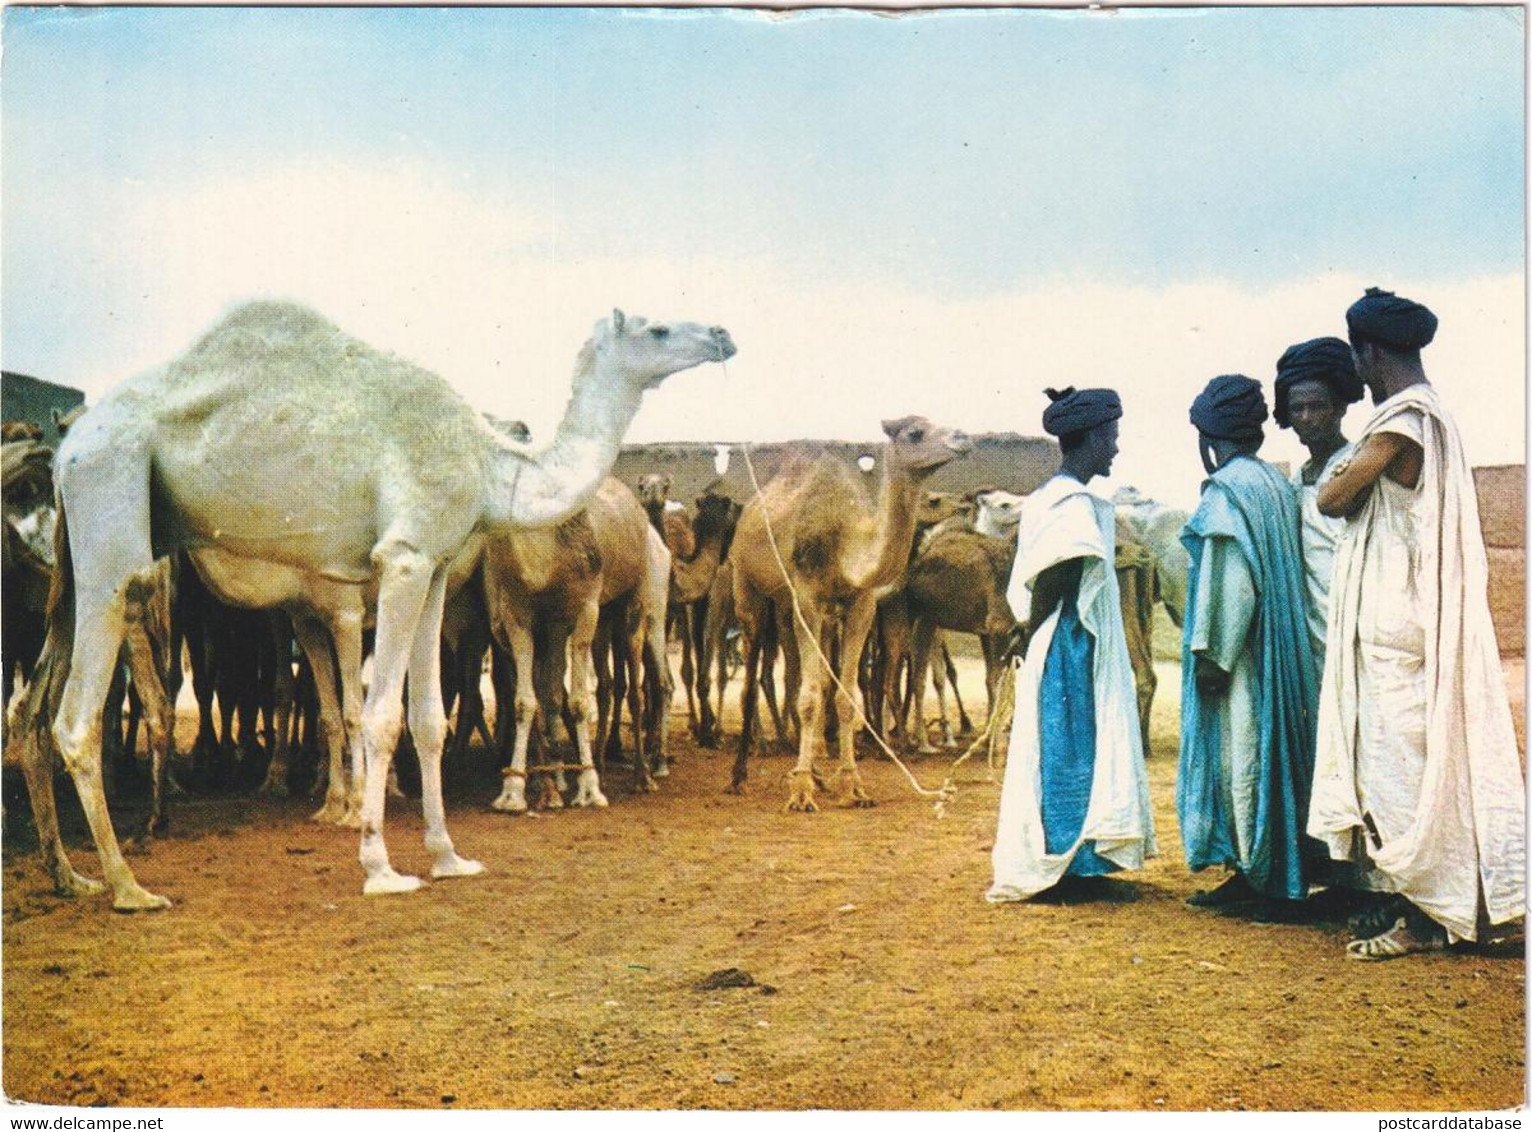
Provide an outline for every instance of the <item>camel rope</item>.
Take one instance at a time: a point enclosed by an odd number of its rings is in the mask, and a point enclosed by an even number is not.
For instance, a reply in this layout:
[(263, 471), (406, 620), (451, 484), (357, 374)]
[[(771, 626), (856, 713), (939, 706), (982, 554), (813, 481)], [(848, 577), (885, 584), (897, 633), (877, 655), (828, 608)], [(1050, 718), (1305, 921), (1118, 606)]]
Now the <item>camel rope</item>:
[[(969, 749), (952, 764), (942, 785), (933, 790), (925, 787), (885, 741), (870, 725), (854, 697), (845, 688), (804, 616), (799, 597), (779, 548), (747, 442), (742, 440), (738, 443), (756, 499), (760, 506), (768, 544), (788, 591), (796, 620), (803, 628), (831, 681), (851, 705), (857, 725), (865, 729), (885, 755), (899, 768), (913, 791), (920, 797), (935, 799), (934, 809), (938, 818), (944, 817), (948, 805), (957, 795), (957, 783), (953, 774), (957, 767), (985, 743), (989, 744), (992, 771), (997, 728), (996, 721), (1001, 717), (999, 692), (984, 731)], [(720, 360), (726, 383), (728, 379), (727, 362)], [(1003, 674), (1002, 684), (1010, 684)]]

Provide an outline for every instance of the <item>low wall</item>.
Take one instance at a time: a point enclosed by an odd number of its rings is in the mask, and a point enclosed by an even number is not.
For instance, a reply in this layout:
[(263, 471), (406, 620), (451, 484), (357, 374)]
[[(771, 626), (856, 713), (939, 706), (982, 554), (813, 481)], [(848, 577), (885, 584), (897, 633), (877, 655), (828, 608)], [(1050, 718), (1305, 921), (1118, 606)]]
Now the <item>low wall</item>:
[(1475, 485), (1489, 568), (1489, 601), (1499, 647), (1503, 656), (1524, 656), (1526, 640), (1526, 550), (1525, 546), (1526, 480), (1525, 464), (1474, 468)]

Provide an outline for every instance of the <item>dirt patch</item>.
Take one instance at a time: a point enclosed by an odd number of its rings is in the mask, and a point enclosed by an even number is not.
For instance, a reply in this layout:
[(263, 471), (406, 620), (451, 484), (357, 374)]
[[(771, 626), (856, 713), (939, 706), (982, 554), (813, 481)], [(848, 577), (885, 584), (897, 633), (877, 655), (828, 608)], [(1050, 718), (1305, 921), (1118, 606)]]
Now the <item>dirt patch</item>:
[[(363, 899), (354, 833), (308, 824), (309, 800), (183, 800), (172, 836), (132, 862), (145, 885), (174, 899), (173, 910), (144, 918), (112, 915), (103, 898), (72, 902), (53, 897), (38, 860), (8, 829), (4, 862), (4, 1093), (13, 1098), (75, 1105), (570, 1108), (1470, 1109), (1512, 1107), (1524, 1100), (1522, 942), (1375, 966), (1346, 962), (1342, 925), (1256, 925), (1186, 908), (1182, 899), (1211, 880), (1187, 874), (1173, 816), (1176, 671), (1162, 668), (1151, 775), (1162, 855), (1142, 872), (1102, 882), (1098, 893), (993, 908), (984, 903), (999, 786), (971, 783), (941, 821), (883, 760), (864, 763), (875, 810), (784, 814), (786, 757), (757, 760), (747, 796), (726, 795), (731, 755), (696, 750), (676, 720), (676, 771), (656, 795), (624, 796), (621, 772), (609, 776), (612, 809), (514, 819), (487, 809), (499, 782), (486, 760), (451, 769), (449, 822), (461, 851), (489, 864), (485, 877), (432, 884), (410, 897)], [(390, 803), (389, 844), (401, 870), (426, 867), (417, 804)], [(945, 759), (912, 764), (930, 785), (941, 780)], [(97, 871), (87, 840), (74, 836), (75, 864)]]

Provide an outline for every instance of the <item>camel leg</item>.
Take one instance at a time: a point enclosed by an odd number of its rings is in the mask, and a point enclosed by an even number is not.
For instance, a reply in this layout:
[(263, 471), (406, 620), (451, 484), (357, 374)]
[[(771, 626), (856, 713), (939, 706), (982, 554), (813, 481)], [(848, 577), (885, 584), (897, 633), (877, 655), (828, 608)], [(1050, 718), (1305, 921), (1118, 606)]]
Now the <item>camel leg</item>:
[[(913, 728), (918, 739), (917, 752), (921, 754), (936, 754), (936, 748), (931, 745), (924, 713), (925, 690), (935, 632), (934, 624), (922, 616), (916, 622), (912, 631), (910, 682), (914, 703)], [(943, 712), (942, 718), (944, 729), (946, 725), (944, 694), (938, 698)]]
[[(348, 590), (330, 615), (329, 626), (334, 651), (346, 740), (349, 776), (341, 776), (346, 790), (343, 812), (337, 823), (350, 828), (360, 828), (366, 767), (363, 724), (364, 707), (362, 682), (364, 605), (360, 591), (353, 587)], [(395, 699), (398, 714), (402, 714), (402, 701), (397, 693)]]
[(859, 726), (855, 703), (850, 692), (855, 686), (860, 657), (876, 614), (876, 604), (869, 595), (862, 595), (847, 612), (841, 635), (841, 652), (839, 658), (839, 684), (835, 696), (835, 710), (839, 721), (840, 805), (864, 808), (875, 805), (862, 783), (855, 759), (855, 741)]
[(52, 748), (42, 734), (29, 734), (19, 741), (24, 744), (20, 757), (44, 864), (53, 878), (55, 890), (59, 896), (73, 897), (99, 894), (105, 889), (103, 883), (73, 871), (60, 834), (54, 785)]
[(653, 773), (655, 777), (668, 777), (670, 760), (668, 744), (669, 717), (674, 691), (673, 682), (668, 665), (668, 648), (664, 636), (656, 640), (651, 632), (645, 643), (648, 656), (656, 677), (653, 690), (655, 697), (646, 716), (651, 734), (651, 744), (654, 748)]
[[(373, 551), (380, 577), (373, 679), (363, 706), (361, 732), (365, 771), (361, 812), (360, 862), (366, 874), (363, 891), (367, 895), (408, 892), (420, 887), (418, 878), (398, 874), (390, 864), (383, 835), (388, 772), (403, 724), (402, 690), (436, 572), (432, 563), (409, 547), (392, 542)], [(343, 671), (343, 685), (352, 675)], [(433, 641), (431, 650), (434, 654), (438, 643)]]
[(348, 787), (343, 761), (348, 745), (348, 721), (342, 707), (341, 694), (337, 686), (337, 668), (330, 632), (321, 622), (305, 616), (294, 616), (293, 628), (300, 647), (307, 659), (318, 705), (319, 722), (328, 764), (326, 797), (322, 807), (311, 816), (312, 821), (329, 824), (343, 824), (347, 809)]
[(568, 644), (570, 689), (568, 699), (574, 724), (580, 771), (573, 805), (605, 808), (609, 802), (601, 791), (590, 738), (590, 721), (594, 706), (593, 684), (594, 680), (593, 642), (599, 617), (599, 604), (593, 600), (579, 610)]
[(607, 752), (607, 741), (608, 731), (613, 725), (611, 717), (613, 709), (613, 680), (609, 643), (611, 632), (610, 617), (599, 620), (592, 646), (592, 652), (596, 686), (597, 722), (594, 745), (598, 768), (604, 771)]
[(643, 734), (644, 715), (642, 702), (643, 686), (642, 666), (644, 642), (642, 638), (645, 628), (641, 621), (642, 611), (635, 600), (625, 621), (620, 664), (627, 670), (626, 695), (632, 738), (633, 777), (635, 789), (644, 792), (652, 792), (657, 789), (650, 772)]
[[(504, 773), (502, 792), (492, 803), (492, 809), (511, 813), (523, 813), (527, 811), (526, 790), (528, 748), (538, 708), (534, 679), (534, 642), (531, 624), (515, 611), (506, 610), (502, 623), (497, 624), (501, 647), (514, 658), (515, 693), (513, 706), (515, 730), (511, 763)], [(504, 712), (506, 705), (497, 705), (497, 710)]]
[(285, 615), (274, 612), (268, 615), (267, 622), (273, 664), (271, 690), (270, 720), (271, 724), (270, 757), (266, 777), (258, 792), (283, 797), (287, 796), (289, 726), (294, 703), (294, 682), (291, 660), (291, 637)]
[(805, 606), (802, 610), (802, 622), (794, 624), (800, 667), (800, 685), (797, 698), (799, 717), (799, 751), (796, 765), (790, 776), (789, 811), (815, 812), (813, 766), (824, 735), (824, 669), (818, 645), (824, 620), (818, 609)]
[(54, 881), (55, 891), (62, 896), (71, 897), (98, 894), (104, 890), (104, 884), (73, 871), (60, 834), (54, 788), (53, 751), (50, 729), (41, 721), (54, 714), (57, 693), (50, 695), (48, 668), (68, 659), (51, 633), (49, 639), (23, 693), (14, 727), (8, 734), (7, 743), (20, 742), (19, 757), (24, 774), (43, 861)]
[(680, 633), (681, 647), (681, 663), (680, 668), (686, 701), (688, 718), (688, 727), (694, 736), (699, 735), (699, 720), (694, 692), (696, 676), (693, 652), (693, 632), (692, 625), (694, 614), (692, 605), (681, 605), (674, 612)]
[(783, 661), (783, 721), (786, 726), (778, 730), (778, 739), (789, 744), (800, 742), (803, 723), (798, 705), (802, 680), (803, 651), (800, 646), (798, 630), (789, 600), (777, 613), (775, 640)]
[[(937, 634), (934, 640), (934, 655), (930, 658), (935, 662), (930, 664), (931, 681), (936, 694), (944, 747), (948, 749), (954, 748), (957, 744), (947, 707), (947, 668), (943, 662), (947, 655), (945, 639), (941, 634)], [(955, 675), (951, 682), (955, 693), (956, 689)]]
[(149, 611), (148, 596), (130, 591), (126, 604), (125, 635), (126, 651), (133, 684), (138, 690), (141, 710), (148, 736), (151, 761), (152, 801), (145, 832), (149, 836), (163, 833), (168, 825), (168, 815), (164, 812), (163, 795), (169, 760), (174, 756), (174, 713), (165, 691), (161, 675), (163, 668), (143, 622)]
[[(972, 721), (966, 712), (961, 696), (956, 668), (949, 649), (944, 642), (942, 649), (942, 657), (944, 670), (952, 689), (959, 716), (959, 735), (966, 736), (972, 734), (974, 729)], [(980, 638), (982, 649), (983, 641), (982, 634)]]
[(422, 806), (426, 827), (424, 835), (425, 849), (434, 857), (430, 875), (436, 879), (477, 875), (485, 870), (482, 863), (458, 856), (447, 829), (441, 778), (441, 760), (446, 737), (446, 718), (441, 696), (440, 647), (441, 624), (447, 588), (447, 566), (439, 566), (433, 575), (419, 620), (409, 662), (408, 727), (419, 759)]
[[(140, 887), (123, 857), (107, 809), (101, 778), (102, 734), (100, 708), (117, 663), (124, 629), (124, 600), (120, 590), (105, 596), (78, 588), (76, 626), (72, 662), (54, 729), (54, 739), (79, 794), (103, 867), (106, 883), (113, 890), (113, 907), (122, 911), (150, 910), (169, 907), (169, 901)], [(89, 551), (82, 547), (74, 560), (79, 563)]]
[[(763, 697), (773, 725), (776, 742), (780, 745), (790, 747), (790, 740), (785, 732), (777, 694), (775, 674), (776, 660), (781, 651), (777, 646), (777, 638), (764, 635), (757, 646), (760, 656), (760, 672), (757, 684), (758, 694)], [(765, 750), (764, 728), (757, 733), (757, 749)]]
[[(741, 631), (740, 638), (744, 671), (740, 693), (741, 732), (729, 792), (742, 794), (747, 775), (747, 764), (757, 726), (757, 701), (763, 631), (766, 617), (770, 615), (770, 605), (753, 592), (741, 592), (740, 579), (735, 577), (735, 609)], [(720, 662), (720, 688), (723, 687), (724, 668)], [(719, 648), (720, 659), (724, 650)]]
[[(698, 655), (697, 684), (699, 719), (698, 745), (705, 748), (717, 747), (721, 739), (721, 721), (724, 684), (723, 640), (725, 631), (724, 601), (710, 600), (703, 620)], [(715, 716), (711, 702), (713, 665), (717, 667), (720, 706)]]

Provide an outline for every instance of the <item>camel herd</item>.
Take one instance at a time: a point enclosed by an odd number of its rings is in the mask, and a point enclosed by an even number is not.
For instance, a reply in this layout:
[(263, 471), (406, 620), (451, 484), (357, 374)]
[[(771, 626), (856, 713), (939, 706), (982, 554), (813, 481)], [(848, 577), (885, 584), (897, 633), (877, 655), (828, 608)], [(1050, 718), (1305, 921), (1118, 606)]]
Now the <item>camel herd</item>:
[[(807, 451), (742, 503), (710, 489), (690, 504), (669, 498), (669, 480), (656, 474), (630, 487), (608, 474), (644, 392), (681, 370), (728, 359), (736, 349), (723, 328), (612, 315), (598, 323), (577, 358), (570, 401), (552, 443), (535, 449), (525, 426), (480, 415), (439, 377), (352, 338), (308, 308), (262, 301), (238, 307), (175, 361), (121, 383), (69, 426), (55, 456), (23, 427), (7, 426), (4, 472), (6, 762), (23, 769), (43, 855), (60, 893), (88, 894), (104, 887), (72, 869), (60, 836), (52, 783), (55, 751), (74, 781), (117, 910), (155, 909), (169, 902), (137, 884), (106, 811), (102, 738), (119, 742), (126, 700), (130, 751), (140, 719), (152, 760), (151, 829), (163, 824), (184, 651), (201, 711), (195, 757), (227, 760), (236, 720), (247, 753), (264, 734), (263, 790), (284, 791), (295, 750), (319, 747), (325, 800), (315, 819), (359, 828), (365, 894), (409, 892), (421, 881), (393, 870), (383, 838), (384, 806), (402, 730), (415, 753), (433, 878), (473, 876), (484, 866), (457, 853), (446, 826), (440, 767), (455, 707), (454, 751), (476, 734), (509, 757), (495, 810), (607, 805), (600, 774), (627, 749), (637, 790), (669, 773), (670, 643), (678, 642), (688, 723), (700, 745), (719, 745), (729, 661), (738, 647), (741, 726), (731, 788), (741, 790), (760, 735), (758, 700), (764, 698), (778, 738), (797, 745), (787, 807), (812, 812), (827, 738), (838, 746), (836, 791), (843, 805), (872, 805), (855, 763), (855, 740), (862, 726), (930, 752), (923, 693), (928, 669), (940, 699), (943, 743), (957, 742), (944, 706), (951, 670), (944, 634), (979, 636), (992, 706), (1005, 638), (1017, 625), (1005, 598), (1022, 498), (1003, 491), (928, 492), (924, 481), (970, 446), (963, 435), (915, 416), (883, 423), (888, 440), (873, 476)], [(1139, 633), (1152, 697), (1147, 609), (1158, 598), (1176, 614), (1174, 549), (1153, 541), (1155, 505), (1129, 499), (1118, 563), (1143, 614)], [(496, 694), (492, 732), (479, 686), (487, 663)], [(558, 723), (574, 753), (562, 759)]]

